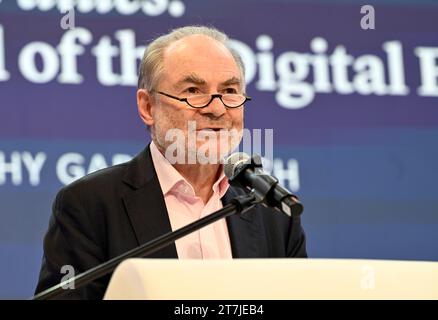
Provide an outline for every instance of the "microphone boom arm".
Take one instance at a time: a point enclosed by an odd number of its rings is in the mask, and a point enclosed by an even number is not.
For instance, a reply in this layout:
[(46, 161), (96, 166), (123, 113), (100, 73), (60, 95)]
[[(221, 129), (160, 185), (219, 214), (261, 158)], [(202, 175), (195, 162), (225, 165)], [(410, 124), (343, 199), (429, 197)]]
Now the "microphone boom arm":
[(32, 298), (34, 300), (46, 300), (58, 297), (67, 290), (66, 289), (73, 281), (76, 289), (81, 287), (115, 270), (119, 263), (128, 258), (140, 257), (144, 257), (153, 253), (169, 245), (178, 239), (219, 220), (237, 213), (240, 214), (252, 208), (257, 202), (254, 193), (250, 193), (236, 197), (227, 205), (221, 209), (179, 229), (161, 236), (142, 245), (124, 253), (108, 261), (101, 264), (44, 291), (39, 293)]

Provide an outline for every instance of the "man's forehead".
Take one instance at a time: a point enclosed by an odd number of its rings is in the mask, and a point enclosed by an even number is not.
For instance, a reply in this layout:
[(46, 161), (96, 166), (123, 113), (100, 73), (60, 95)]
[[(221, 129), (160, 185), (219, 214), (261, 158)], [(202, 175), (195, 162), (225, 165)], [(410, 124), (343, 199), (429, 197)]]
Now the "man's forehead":
[(172, 43), (164, 50), (163, 59), (164, 64), (170, 67), (175, 67), (182, 68), (186, 67), (189, 71), (198, 66), (205, 67), (207, 63), (211, 69), (220, 65), (227, 69), (232, 69), (237, 66), (234, 57), (228, 48), (223, 44), (216, 40), (206, 36), (200, 35), (194, 35), (179, 40)]
[[(208, 79), (205, 79), (201, 76), (193, 72), (190, 73), (186, 75), (183, 75), (177, 79), (177, 81), (172, 85), (176, 88), (183, 86), (187, 84), (193, 84), (197, 85), (202, 86), (208, 85), (209, 83)], [(218, 84), (223, 86), (227, 86), (236, 85), (241, 86), (242, 84), (242, 79), (239, 77), (235, 75), (224, 75), (221, 79), (217, 79)]]
[(231, 56), (231, 54), (227, 47), (222, 43), (208, 36), (200, 34), (196, 34), (194, 35), (190, 35), (169, 44), (165, 50), (166, 55), (179, 55), (177, 54), (185, 55), (189, 51), (197, 52), (211, 50), (219, 54), (223, 54), (227, 56)]
[(163, 59), (164, 74), (163, 80), (171, 82), (173, 86), (179, 86), (188, 83), (192, 83), (202, 85), (213, 82), (215, 83), (234, 84), (242, 85), (241, 71), (229, 49), (223, 44), (216, 40), (203, 35), (192, 35), (174, 42), (165, 49)]

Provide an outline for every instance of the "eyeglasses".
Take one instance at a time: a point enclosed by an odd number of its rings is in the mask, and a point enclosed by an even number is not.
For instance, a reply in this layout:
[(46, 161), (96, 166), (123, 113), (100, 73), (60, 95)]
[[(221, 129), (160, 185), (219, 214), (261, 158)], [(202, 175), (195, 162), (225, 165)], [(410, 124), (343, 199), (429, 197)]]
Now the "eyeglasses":
[(179, 101), (187, 103), (190, 107), (197, 108), (204, 108), (208, 106), (215, 98), (219, 98), (226, 108), (237, 108), (243, 105), (246, 101), (250, 101), (251, 99), (250, 97), (243, 94), (204, 94), (192, 95), (188, 97), (184, 98), (179, 98), (175, 96), (159, 91), (151, 90), (157, 93)]

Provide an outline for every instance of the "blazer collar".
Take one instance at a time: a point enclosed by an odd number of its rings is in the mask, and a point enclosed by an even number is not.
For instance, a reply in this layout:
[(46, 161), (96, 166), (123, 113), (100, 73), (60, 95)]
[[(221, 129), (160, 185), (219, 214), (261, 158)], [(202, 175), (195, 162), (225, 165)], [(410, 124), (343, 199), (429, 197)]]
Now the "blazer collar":
[(156, 176), (156, 175), (152, 160), (149, 145), (141, 152), (129, 162), (126, 169), (122, 180), (133, 188), (138, 189), (144, 187), (148, 183), (152, 181)]

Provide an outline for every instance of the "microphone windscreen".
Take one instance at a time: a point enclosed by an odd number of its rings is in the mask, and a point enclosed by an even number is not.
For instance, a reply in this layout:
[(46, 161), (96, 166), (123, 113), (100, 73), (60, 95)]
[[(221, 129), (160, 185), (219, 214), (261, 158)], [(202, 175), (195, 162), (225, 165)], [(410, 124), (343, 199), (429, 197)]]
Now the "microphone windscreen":
[(224, 172), (227, 177), (230, 178), (233, 176), (235, 171), (238, 166), (249, 161), (250, 161), (250, 156), (247, 154), (243, 152), (238, 152), (231, 154), (224, 162)]

